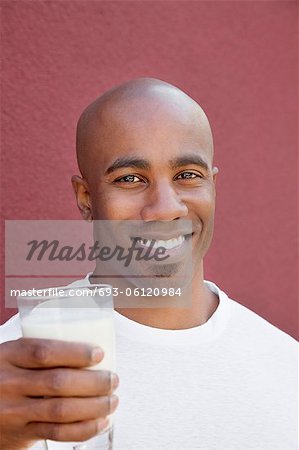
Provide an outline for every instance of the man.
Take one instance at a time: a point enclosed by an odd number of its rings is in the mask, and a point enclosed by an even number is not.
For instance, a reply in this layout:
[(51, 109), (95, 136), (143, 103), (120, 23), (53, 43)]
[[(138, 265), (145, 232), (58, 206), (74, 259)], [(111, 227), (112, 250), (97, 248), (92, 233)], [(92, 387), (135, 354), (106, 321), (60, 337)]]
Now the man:
[[(213, 230), (217, 168), (213, 166), (213, 143), (209, 122), (199, 105), (176, 87), (155, 79), (137, 79), (108, 91), (86, 109), (79, 120), (77, 134), (77, 155), (81, 175), (72, 178), (78, 206), (85, 220), (139, 221), (146, 226), (158, 224), (175, 228), (186, 221), (192, 221), (192, 234), (170, 235), (173, 241), (163, 234), (160, 241), (179, 250), (187, 239), (191, 246), (193, 269), (190, 304), (179, 308), (171, 308), (171, 299), (162, 307), (126, 307), (125, 302), (115, 313), (117, 339), (116, 344), (118, 367), (120, 404), (116, 411), (115, 449), (158, 450), (162, 449), (243, 450), (289, 450), (297, 448), (296, 415), (296, 341), (238, 303), (230, 299), (215, 284), (204, 281), (203, 260), (211, 241)], [(19, 321), (16, 317), (2, 327), (4, 336), (1, 353), (2, 387), (2, 450), (30, 448), (38, 439), (50, 439), (55, 441), (86, 440), (106, 426), (105, 417), (117, 408), (117, 397), (112, 394), (118, 383), (118, 377), (107, 372), (77, 371), (102, 359), (100, 350), (77, 344), (20, 339)], [(168, 271), (162, 273), (152, 273), (158, 283), (162, 280), (170, 284), (179, 269), (174, 263)], [(97, 268), (84, 282), (99, 282)], [(129, 287), (135, 282), (126, 278), (123, 282)], [(54, 442), (48, 448), (58, 448)]]

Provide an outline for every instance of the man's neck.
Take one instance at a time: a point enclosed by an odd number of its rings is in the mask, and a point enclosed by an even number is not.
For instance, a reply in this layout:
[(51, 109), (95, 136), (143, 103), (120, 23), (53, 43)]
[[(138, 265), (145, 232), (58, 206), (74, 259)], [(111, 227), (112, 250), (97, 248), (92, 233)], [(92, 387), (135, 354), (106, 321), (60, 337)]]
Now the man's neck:
[(217, 308), (219, 303), (219, 298), (204, 285), (199, 299), (192, 299), (192, 303), (190, 307), (182, 308), (177, 307), (175, 308), (119, 308), (115, 310), (124, 316), (141, 324), (157, 328), (173, 330), (186, 329), (195, 327), (204, 324), (213, 314)]
[[(134, 307), (122, 307), (123, 300), (115, 296), (115, 301), (116, 305), (115, 310), (122, 315), (132, 320), (141, 324), (156, 328), (175, 330), (192, 328), (204, 324), (214, 313), (218, 307), (219, 301), (218, 296), (208, 289), (203, 280), (203, 270), (200, 270), (192, 281), (192, 285), (187, 298), (183, 299), (178, 302), (171, 297), (165, 300), (165, 297), (160, 297), (166, 306), (160, 307), (143, 306), (135, 307), (135, 299), (137, 302), (139, 297), (134, 298)], [(106, 279), (100, 281), (115, 286), (115, 279)], [(95, 276), (94, 281), (91, 275), (91, 282), (100, 282)], [(159, 300), (155, 297), (155, 301)], [(171, 305), (175, 302), (175, 306)], [(123, 287), (121, 290), (124, 291)]]

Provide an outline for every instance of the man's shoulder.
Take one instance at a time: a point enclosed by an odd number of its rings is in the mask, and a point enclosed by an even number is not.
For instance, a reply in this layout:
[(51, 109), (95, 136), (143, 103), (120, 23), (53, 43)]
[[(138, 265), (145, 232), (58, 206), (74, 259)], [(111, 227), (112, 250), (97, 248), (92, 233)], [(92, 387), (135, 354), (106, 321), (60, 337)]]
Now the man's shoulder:
[(246, 306), (233, 299), (229, 299), (231, 304), (232, 318), (232, 322), (231, 326), (239, 333), (247, 336), (248, 339), (256, 343), (258, 342), (262, 346), (268, 346), (272, 348), (290, 350), (291, 348), (294, 352), (298, 352), (298, 342), (294, 338), (271, 323), (265, 318), (261, 316)]
[(232, 298), (212, 281), (205, 281), (209, 288), (220, 298), (221, 311), (215, 310), (217, 315), (223, 317), (224, 311), (229, 318), (226, 329), (235, 335), (238, 334), (243, 338), (259, 339), (263, 341), (271, 341), (276, 340), (283, 344), (288, 345), (297, 346), (298, 342), (291, 336), (277, 327), (268, 320), (252, 310), (250, 307), (246, 306), (239, 301)]

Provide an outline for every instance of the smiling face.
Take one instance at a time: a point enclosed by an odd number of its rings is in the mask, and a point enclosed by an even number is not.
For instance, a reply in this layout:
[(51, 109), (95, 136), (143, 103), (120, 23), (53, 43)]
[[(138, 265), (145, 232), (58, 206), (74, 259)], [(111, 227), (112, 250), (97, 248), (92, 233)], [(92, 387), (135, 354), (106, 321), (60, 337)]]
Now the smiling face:
[[(147, 247), (150, 240), (155, 239), (154, 245), (164, 245), (174, 258), (188, 241), (192, 248), (193, 270), (200, 263), (210, 244), (213, 232), (215, 201), (215, 177), (218, 169), (212, 167), (213, 145), (210, 127), (206, 116), (197, 104), (181, 91), (165, 83), (148, 80), (137, 80), (113, 91), (91, 105), (84, 113), (80, 120), (78, 128), (78, 158), (83, 178), (73, 177), (73, 184), (77, 195), (78, 205), (85, 219), (91, 218), (95, 220), (117, 220), (119, 224), (129, 221), (139, 221), (143, 226), (142, 231), (137, 234), (144, 241), (137, 241), (140, 246)], [(130, 238), (136, 237), (137, 231), (132, 230)], [(192, 230), (188, 227), (186, 221), (192, 221)]]

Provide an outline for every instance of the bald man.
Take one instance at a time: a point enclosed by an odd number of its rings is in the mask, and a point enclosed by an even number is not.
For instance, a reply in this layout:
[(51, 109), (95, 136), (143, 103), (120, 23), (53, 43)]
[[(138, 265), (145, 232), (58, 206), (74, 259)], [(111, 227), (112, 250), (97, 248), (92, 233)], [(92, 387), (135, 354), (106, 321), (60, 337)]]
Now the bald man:
[[(198, 104), (178, 88), (156, 79), (136, 79), (108, 91), (86, 109), (79, 119), (77, 133), (77, 156), (81, 175), (73, 176), (72, 181), (79, 209), (85, 221), (110, 221), (120, 227), (127, 223), (141, 223), (143, 248), (152, 239), (166, 248), (169, 261), (161, 265), (157, 262), (146, 265), (132, 262), (131, 268), (138, 277), (123, 276), (118, 265), (114, 265), (114, 278), (101, 276), (101, 263), (97, 260), (95, 270), (83, 280), (86, 285), (98, 282), (121, 283), (122, 287), (140, 287), (141, 280), (149, 278), (159, 286), (175, 286), (188, 260), (192, 259), (192, 276), (184, 282), (183, 297), (190, 302), (173, 308), (174, 299), (158, 297), (159, 306), (142, 307), (139, 297), (133, 298), (134, 308), (125, 301), (115, 310), (118, 373), (77, 370), (96, 363), (103, 358), (102, 350), (83, 345), (48, 340), (18, 339), (21, 335), (18, 315), (2, 327), (4, 343), (1, 348), (2, 394), (1, 398), (2, 450), (35, 448), (39, 439), (49, 439), (49, 449), (63, 448), (56, 441), (79, 441), (88, 439), (105, 428), (107, 415), (116, 409), (115, 449), (131, 450), (193, 450), (295, 450), (297, 446), (296, 411), (296, 376), (297, 348), (296, 341), (226, 295), (215, 284), (204, 280), (203, 259), (209, 247), (213, 232), (217, 167), (213, 167), (213, 139), (208, 119)], [(185, 223), (191, 223), (191, 232), (187, 230)], [(185, 256), (187, 247), (190, 251), (190, 258)], [(116, 396), (113, 392), (118, 385), (121, 380)]]

